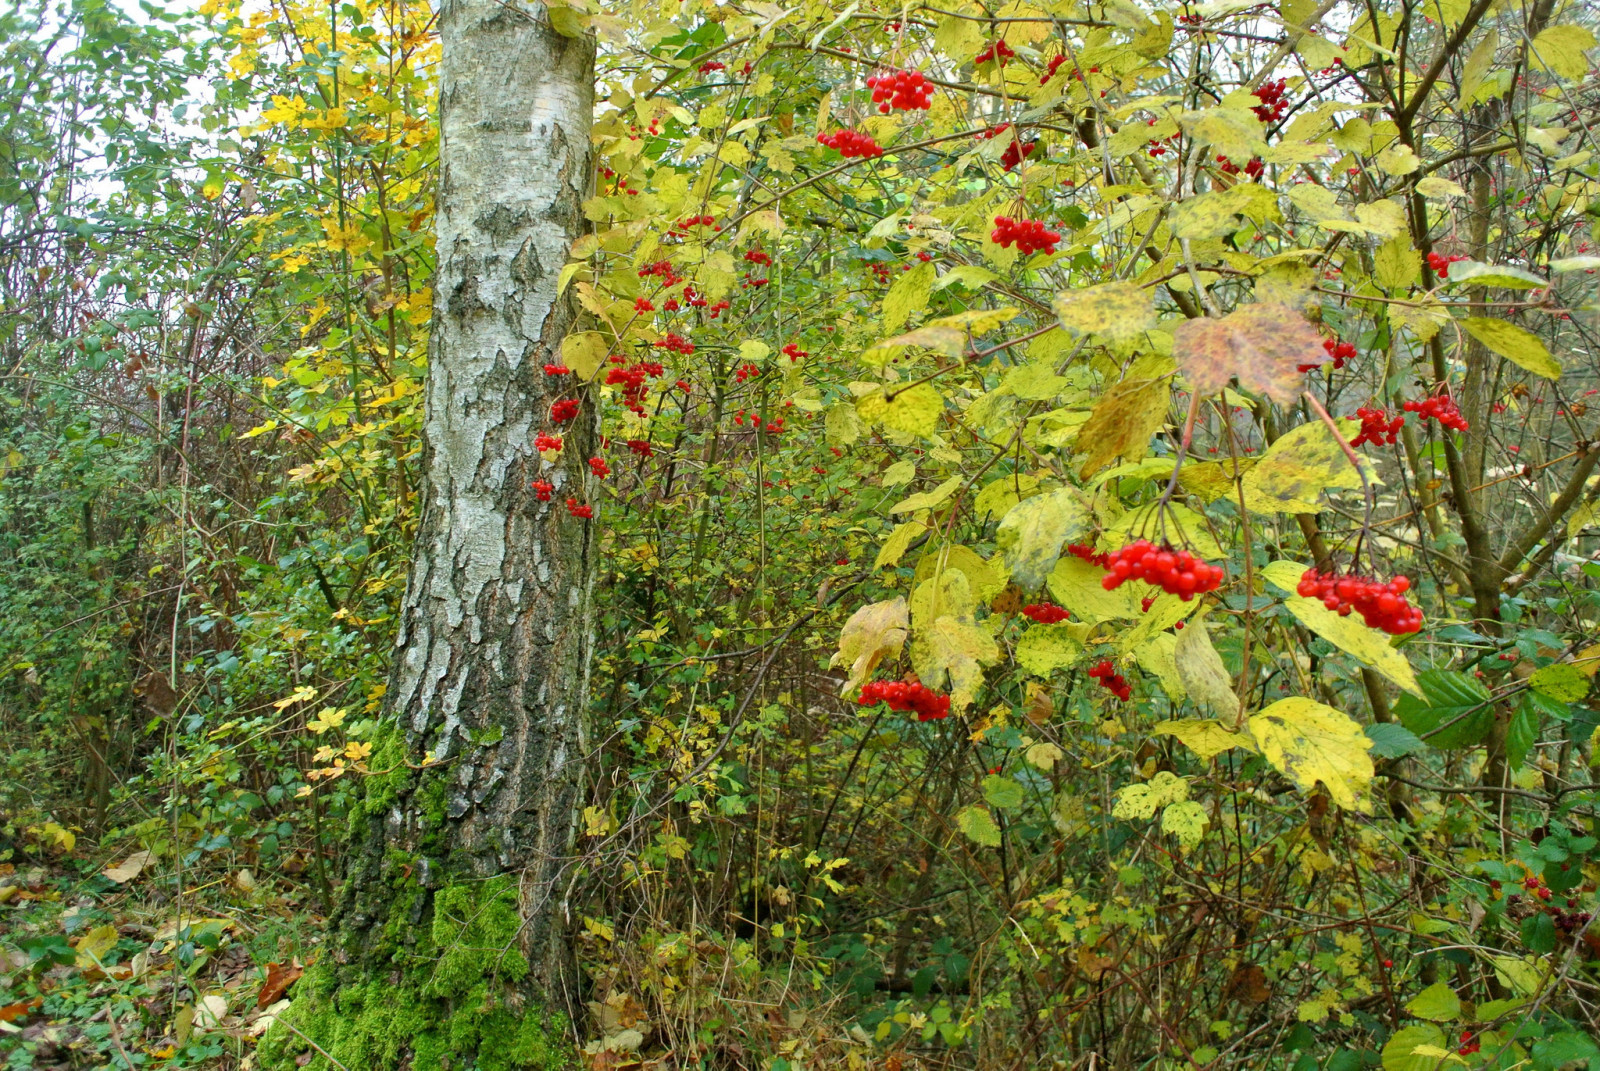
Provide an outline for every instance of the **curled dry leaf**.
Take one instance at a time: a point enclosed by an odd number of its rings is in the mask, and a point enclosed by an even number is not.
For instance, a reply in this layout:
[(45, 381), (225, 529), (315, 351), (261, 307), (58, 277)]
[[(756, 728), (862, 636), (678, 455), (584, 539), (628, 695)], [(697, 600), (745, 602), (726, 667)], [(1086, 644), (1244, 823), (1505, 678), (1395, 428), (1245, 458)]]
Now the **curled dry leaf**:
[(1218, 393), (1236, 376), (1242, 388), (1263, 394), (1279, 404), (1290, 404), (1302, 388), (1303, 374), (1297, 370), (1300, 364), (1321, 363), (1325, 358), (1322, 336), (1301, 312), (1288, 304), (1249, 304), (1219, 319), (1203, 318), (1183, 322), (1174, 332), (1174, 355), (1193, 389), (1204, 396)]

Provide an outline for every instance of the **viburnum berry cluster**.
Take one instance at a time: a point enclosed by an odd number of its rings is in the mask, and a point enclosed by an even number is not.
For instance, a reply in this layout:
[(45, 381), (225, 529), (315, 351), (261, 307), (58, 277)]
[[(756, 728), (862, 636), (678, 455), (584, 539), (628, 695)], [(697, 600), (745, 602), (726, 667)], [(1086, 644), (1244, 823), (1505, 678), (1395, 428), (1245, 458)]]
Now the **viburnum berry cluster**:
[(1403, 575), (1386, 582), (1367, 577), (1340, 575), (1335, 572), (1323, 573), (1313, 567), (1306, 570), (1297, 586), (1297, 593), (1303, 597), (1319, 599), (1326, 608), (1346, 617), (1353, 611), (1359, 612), (1367, 625), (1393, 635), (1403, 635), (1420, 631), (1423, 619), (1421, 611), (1409, 603), (1404, 595), (1410, 588), (1410, 580)]
[(570, 515), (582, 519), (591, 519), (593, 516), (593, 510), (591, 506), (587, 504), (580, 504), (575, 497), (570, 497), (566, 499), (566, 506)]
[(1437, 421), (1444, 427), (1463, 432), (1467, 431), (1469, 426), (1453, 399), (1443, 392), (1420, 400), (1411, 400), (1404, 402), (1403, 407), (1407, 412), (1415, 412), (1423, 422), (1432, 419)]
[(1107, 553), (1101, 553), (1094, 551), (1093, 547), (1082, 544), (1073, 543), (1068, 545), (1066, 549), (1068, 553), (1088, 563), (1104, 568), (1110, 568), (1111, 555)]
[(603, 479), (610, 475), (612, 470), (605, 460), (598, 456), (588, 459), (588, 464), (593, 474), (599, 479)]
[(1361, 421), (1360, 433), (1351, 440), (1351, 447), (1358, 448), (1365, 443), (1376, 445), (1393, 445), (1397, 440), (1398, 433), (1405, 423), (1405, 416), (1397, 414), (1391, 419), (1385, 410), (1366, 407), (1357, 408), (1356, 414)]
[(623, 389), (622, 403), (629, 409), (641, 417), (645, 415), (644, 401), (647, 390), (647, 378), (662, 376), (664, 369), (663, 365), (653, 361), (640, 361), (631, 365), (609, 369), (605, 382), (609, 385), (621, 385)]
[(1101, 686), (1123, 701), (1129, 700), (1131, 693), (1131, 687), (1123, 676), (1116, 672), (1112, 660), (1108, 658), (1102, 660), (1088, 670), (1088, 675), (1092, 678), (1098, 679)]
[(1262, 122), (1272, 122), (1282, 117), (1288, 108), (1286, 79), (1277, 79), (1276, 81), (1268, 82), (1255, 89), (1252, 93), (1262, 102), (1251, 109)]
[(1022, 610), (1023, 614), (1038, 623), (1046, 625), (1055, 624), (1067, 619), (1070, 615), (1066, 609), (1047, 603), (1026, 605)]
[(531, 482), (530, 487), (535, 493), (538, 500), (542, 502), (550, 501), (555, 486), (549, 481), (543, 480), (536, 480)]
[(580, 401), (576, 399), (566, 399), (554, 403), (551, 408), (551, 418), (556, 422), (561, 423), (570, 421), (576, 417), (581, 405)]
[(809, 356), (809, 351), (801, 350), (797, 343), (790, 342), (783, 347), (781, 352), (793, 362), (797, 362)]
[(1064, 54), (1053, 57), (1049, 62), (1046, 71), (1040, 78), (1040, 84), (1044, 85), (1053, 77), (1061, 65), (1066, 62), (1067, 56)]
[(1159, 547), (1143, 538), (1121, 548), (1111, 556), (1107, 567), (1110, 571), (1101, 583), (1106, 590), (1113, 590), (1129, 579), (1141, 579), (1188, 602), (1196, 594), (1212, 591), (1219, 587), (1224, 577), (1224, 570), (1197, 558), (1189, 551)]
[(747, 380), (759, 377), (761, 374), (761, 369), (756, 364), (747, 361), (742, 363), (735, 371), (735, 379), (737, 383), (743, 383)]
[(551, 376), (561, 376), (571, 374), (571, 369), (561, 364), (547, 363), (543, 366), (544, 374)]
[[(1330, 359), (1334, 370), (1341, 370), (1349, 360), (1353, 360), (1357, 354), (1356, 346), (1352, 343), (1341, 341), (1336, 338), (1324, 339), (1323, 347)], [(1330, 362), (1324, 361), (1297, 365), (1297, 370), (1301, 372), (1315, 371)]]
[(1469, 259), (1466, 255), (1455, 255), (1445, 256), (1431, 251), (1426, 258), (1429, 268), (1441, 279), (1448, 279), (1448, 271), (1450, 264)]
[(1003, 248), (1010, 248), (1014, 243), (1018, 251), (1026, 255), (1036, 252), (1054, 253), (1061, 236), (1058, 232), (1047, 229), (1043, 223), (1037, 220), (1021, 219), (1005, 216), (996, 216), (990, 239)]
[(550, 451), (560, 451), (564, 445), (561, 437), (541, 432), (535, 438), (535, 449), (541, 452)]
[(650, 458), (654, 456), (654, 452), (652, 444), (648, 440), (634, 439), (626, 440), (626, 445), (630, 451), (635, 455), (644, 458)]
[(748, 262), (763, 266), (770, 266), (772, 262), (771, 256), (762, 249), (756, 248), (745, 252), (743, 258)]
[(920, 71), (910, 70), (889, 70), (867, 77), (866, 84), (872, 91), (872, 99), (881, 114), (888, 114), (893, 110), (928, 110), (931, 105), (932, 86)]
[(883, 150), (870, 135), (853, 131), (841, 129), (830, 134), (817, 134), (817, 142), (838, 151), (844, 158), (875, 158), (883, 155)]
[(660, 279), (662, 287), (669, 288), (683, 281), (683, 276), (677, 274), (670, 261), (664, 260), (648, 264), (638, 269), (637, 274), (640, 278), (656, 277)]
[(976, 54), (973, 61), (976, 66), (996, 60), (1003, 65), (1008, 60), (1015, 57), (1016, 52), (1002, 38)]
[(695, 351), (694, 345), (686, 339), (673, 332), (668, 332), (663, 338), (651, 344), (655, 347), (660, 348), (686, 356), (692, 355)]
[(1019, 166), (1022, 161), (1032, 155), (1038, 144), (1037, 140), (1024, 143), (1017, 139), (1013, 139), (1002, 155), (1000, 161), (1004, 170), (1009, 173)]
[(1470, 1031), (1462, 1031), (1461, 1040), (1457, 1050), (1460, 1055), (1465, 1056), (1478, 1053), (1481, 1048), (1481, 1042), (1477, 1036)]
[(708, 60), (699, 65), (698, 72), (703, 74), (726, 69), (726, 65), (722, 62), (714, 60)]
[(946, 719), (950, 711), (950, 697), (934, 692), (918, 682), (894, 681), (873, 681), (863, 685), (857, 702), (864, 707), (884, 701), (893, 711), (904, 713), (915, 713), (919, 721), (923, 722)]
[(1258, 157), (1252, 157), (1242, 168), (1224, 155), (1218, 155), (1215, 160), (1220, 165), (1219, 169), (1223, 174), (1236, 175), (1242, 172), (1251, 179), (1259, 179), (1264, 172), (1264, 162)]

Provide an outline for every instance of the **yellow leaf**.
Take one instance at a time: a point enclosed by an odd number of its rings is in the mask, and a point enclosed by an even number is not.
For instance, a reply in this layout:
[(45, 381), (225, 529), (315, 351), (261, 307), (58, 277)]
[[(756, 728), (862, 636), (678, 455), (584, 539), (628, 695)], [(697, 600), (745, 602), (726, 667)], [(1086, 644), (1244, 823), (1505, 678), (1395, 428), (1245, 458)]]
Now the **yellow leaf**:
[[(1259, 513), (1314, 513), (1323, 508), (1319, 500), (1323, 491), (1361, 486), (1360, 475), (1326, 425), (1319, 421), (1310, 421), (1282, 435), (1242, 479), (1245, 507)], [(1337, 423), (1347, 442), (1356, 427), (1356, 421), (1341, 418)]]
[(1080, 469), (1080, 477), (1085, 478), (1119, 456), (1139, 460), (1149, 448), (1151, 437), (1166, 423), (1171, 392), (1168, 382), (1152, 379), (1139, 379), (1119, 382), (1106, 391), (1078, 432), (1075, 444), (1077, 450), (1089, 456)]
[(1576, 25), (1558, 25), (1544, 29), (1531, 43), (1530, 52), (1538, 65), (1569, 81), (1581, 81), (1589, 71), (1589, 64), (1585, 53), (1596, 45), (1596, 37), (1590, 30)]
[(1168, 805), (1163, 811), (1161, 825), (1162, 831), (1175, 837), (1184, 849), (1191, 849), (1199, 844), (1208, 823), (1208, 817), (1202, 804), (1196, 801), (1186, 800)]
[(1064, 755), (1061, 749), (1052, 743), (1044, 742), (1031, 745), (1025, 752), (1026, 761), (1037, 768), (1046, 771), (1053, 769), (1055, 765)]
[(1130, 821), (1145, 821), (1154, 817), (1156, 811), (1168, 804), (1188, 800), (1189, 786), (1187, 781), (1168, 771), (1159, 771), (1147, 782), (1128, 785), (1119, 790), (1117, 801), (1113, 807), (1113, 817)]
[(1131, 652), (1142, 669), (1146, 672), (1158, 678), (1169, 698), (1175, 704), (1181, 702), (1186, 695), (1182, 680), (1177, 671), (1174, 654), (1177, 637), (1172, 633), (1162, 631), (1132, 647)]
[(909, 625), (909, 610), (903, 596), (890, 600), (866, 605), (857, 610), (846, 623), (841, 632), (838, 651), (833, 657), (829, 665), (848, 664), (850, 674), (841, 694), (848, 696), (870, 677), (877, 665), (885, 658), (896, 657), (903, 647)]
[(857, 415), (866, 424), (880, 423), (887, 429), (926, 438), (931, 436), (936, 432), (945, 407), (944, 396), (929, 384), (924, 383), (894, 391), (891, 395), (881, 391), (863, 396), (857, 403)]
[(316, 698), (317, 693), (316, 689), (309, 686), (303, 685), (298, 688), (289, 696), (272, 704), (279, 710), (300, 702), (308, 702)]
[(1235, 747), (1240, 747), (1252, 752), (1256, 750), (1253, 740), (1247, 734), (1231, 731), (1219, 721), (1203, 719), (1187, 719), (1157, 723), (1151, 730), (1154, 735), (1173, 735), (1203, 759), (1208, 761), (1216, 755)]
[(581, 332), (566, 336), (561, 343), (562, 361), (581, 382), (592, 380), (605, 361), (608, 349), (604, 336), (597, 332)]
[(1104, 569), (1070, 555), (1060, 560), (1051, 572), (1048, 582), (1049, 591), (1059, 604), (1070, 611), (1081, 621), (1093, 624), (1114, 619), (1136, 617), (1139, 613), (1139, 596), (1135, 593), (1142, 582), (1127, 582), (1110, 592), (1104, 589), (1102, 582), (1106, 574)]
[(998, 649), (989, 633), (969, 621), (945, 614), (935, 619), (930, 627), (919, 626), (913, 641), (913, 665), (924, 685), (936, 689), (948, 682), (953, 707), (961, 709), (970, 704), (982, 682), (982, 666), (998, 661)]
[(880, 549), (873, 566), (874, 570), (895, 566), (918, 534), (928, 530), (926, 524), (919, 522), (907, 522), (896, 527)]
[(1360, 795), (1373, 778), (1374, 768), (1368, 751), (1373, 742), (1347, 714), (1304, 697), (1281, 699), (1248, 720), (1251, 733), (1266, 759), (1308, 795), (1321, 783), (1333, 801), (1348, 810), (1361, 807)]
[(332, 729), (337, 728), (342, 724), (347, 714), (345, 708), (334, 708), (328, 707), (320, 711), (313, 720), (307, 723), (307, 729), (315, 735), (320, 735)]
[(929, 262), (917, 265), (912, 271), (901, 274), (891, 286), (883, 301), (883, 329), (888, 332), (898, 331), (907, 321), (911, 315), (926, 308), (936, 275), (935, 266)]
[(1461, 325), (1471, 336), (1490, 350), (1526, 371), (1550, 380), (1558, 379), (1562, 373), (1561, 366), (1537, 335), (1507, 321), (1486, 317), (1472, 317), (1461, 321)]
[(1150, 292), (1130, 282), (1115, 282), (1078, 290), (1062, 291), (1054, 299), (1054, 308), (1063, 326), (1081, 334), (1094, 334), (1107, 341), (1118, 341), (1138, 338), (1156, 323), (1156, 317)]
[(119, 936), (116, 926), (112, 924), (104, 924), (88, 931), (74, 942), (74, 947), (77, 952), (76, 965), (80, 970), (103, 966), (105, 957), (117, 943)]
[(1015, 649), (1015, 657), (1018, 664), (1035, 675), (1047, 677), (1057, 669), (1070, 665), (1080, 657), (1083, 649), (1072, 633), (1072, 626), (1064, 623), (1051, 625), (1035, 624), (1022, 634)]
[(1208, 705), (1217, 715), (1232, 715), (1237, 713), (1239, 705), (1232, 681), (1210, 639), (1203, 615), (1198, 615), (1188, 621), (1184, 629), (1177, 634), (1174, 654), (1177, 673), (1182, 680), (1189, 696), (1199, 704)]
[(153, 857), (153, 853), (147, 850), (132, 853), (120, 863), (110, 867), (102, 872), (104, 877), (118, 885), (124, 884), (136, 878)]
[(893, 506), (889, 511), (891, 515), (935, 508), (943, 504), (964, 481), (960, 475), (951, 477), (932, 490), (912, 495)]
[(1055, 566), (1064, 543), (1080, 538), (1089, 529), (1090, 517), (1075, 488), (1064, 488), (1023, 500), (1013, 507), (1001, 521), (996, 533), (996, 545), (1010, 574), (1023, 589), (1034, 590), (1043, 585)]

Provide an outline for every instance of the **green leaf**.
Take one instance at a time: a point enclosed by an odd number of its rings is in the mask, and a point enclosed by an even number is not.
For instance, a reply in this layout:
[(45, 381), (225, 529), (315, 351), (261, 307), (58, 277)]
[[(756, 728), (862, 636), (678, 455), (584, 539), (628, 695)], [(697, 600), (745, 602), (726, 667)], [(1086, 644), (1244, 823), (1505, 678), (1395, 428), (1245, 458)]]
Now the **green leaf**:
[(1526, 694), (1524, 700), (1513, 712), (1506, 733), (1506, 747), (1507, 761), (1513, 770), (1520, 768), (1536, 742), (1540, 725), (1539, 710)]
[(1406, 1005), (1407, 1011), (1415, 1017), (1435, 1022), (1447, 1022), (1455, 1020), (1461, 1014), (1461, 1002), (1454, 990), (1446, 983), (1440, 982), (1427, 987)]
[(1012, 508), (1000, 523), (996, 533), (996, 544), (1013, 579), (1025, 590), (1035, 590), (1043, 586), (1055, 566), (1064, 543), (1082, 537), (1089, 529), (1091, 519), (1076, 491), (1070, 487), (1024, 500)]
[(1529, 678), (1528, 684), (1536, 692), (1564, 703), (1574, 703), (1584, 698), (1589, 693), (1590, 679), (1577, 667), (1568, 663), (1554, 663), (1534, 671)]
[(990, 775), (983, 780), (982, 789), (985, 800), (992, 807), (998, 810), (1013, 810), (1022, 806), (1025, 798), (1022, 786), (1013, 778), (997, 775)]
[(1483, 317), (1473, 317), (1461, 321), (1462, 327), (1474, 338), (1490, 350), (1529, 372), (1553, 380), (1558, 379), (1562, 373), (1561, 367), (1540, 338), (1527, 330), (1503, 320)]
[(1401, 725), (1390, 723), (1374, 723), (1365, 727), (1364, 731), (1373, 742), (1372, 753), (1374, 757), (1382, 759), (1396, 758), (1423, 750), (1426, 746), (1420, 738)]
[(1531, 952), (1543, 955), (1554, 951), (1556, 940), (1555, 926), (1549, 916), (1541, 913), (1523, 920), (1520, 926), (1520, 934), (1525, 948)]
[(919, 522), (908, 522), (899, 525), (893, 530), (880, 549), (873, 566), (874, 571), (882, 568), (895, 566), (918, 534), (928, 530), (927, 524)]
[(1002, 842), (1001, 833), (989, 811), (981, 806), (973, 805), (962, 809), (956, 816), (957, 827), (970, 839), (981, 846), (990, 847), (999, 847)]
[(1372, 743), (1357, 723), (1346, 714), (1305, 697), (1291, 697), (1277, 701), (1249, 719), (1249, 728), (1266, 759), (1308, 795), (1321, 783), (1334, 802), (1347, 809), (1358, 809), (1361, 795), (1375, 774), (1369, 751)]
[(1565, 1031), (1537, 1041), (1532, 1045), (1531, 1054), (1535, 1071), (1559, 1071), (1572, 1063), (1580, 1061), (1591, 1061), (1600, 1055), (1600, 1048), (1588, 1035), (1572, 1031)]
[[(1442, 1050), (1446, 1039), (1442, 1031), (1437, 1027), (1430, 1025), (1415, 1025), (1402, 1028), (1394, 1033), (1382, 1049), (1381, 1064), (1384, 1071), (1437, 1071), (1442, 1065), (1441, 1059), (1425, 1050)], [(1419, 1047), (1426, 1051), (1422, 1054), (1416, 1054)]]
[(1512, 266), (1491, 265), (1475, 261), (1464, 261), (1449, 265), (1448, 284), (1454, 286), (1473, 286), (1518, 289), (1533, 289), (1548, 286), (1548, 281), (1530, 271)]
[(1486, 739), (1493, 724), (1494, 712), (1489, 693), (1475, 681), (1461, 673), (1445, 670), (1427, 670), (1417, 675), (1423, 698), (1402, 695), (1395, 703), (1394, 712), (1403, 725), (1430, 746), (1442, 749), (1455, 749), (1475, 746)]

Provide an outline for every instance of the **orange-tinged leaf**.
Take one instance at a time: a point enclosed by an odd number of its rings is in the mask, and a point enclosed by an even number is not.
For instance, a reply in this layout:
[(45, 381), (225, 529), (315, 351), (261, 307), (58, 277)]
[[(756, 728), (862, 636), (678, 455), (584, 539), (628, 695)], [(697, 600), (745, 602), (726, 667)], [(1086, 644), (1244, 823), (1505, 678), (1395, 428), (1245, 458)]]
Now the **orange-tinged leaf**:
[(276, 1002), (303, 973), (303, 968), (297, 963), (274, 963), (267, 964), (267, 975), (258, 994), (257, 1003), (258, 1009), (264, 1009)]
[(1281, 404), (1291, 404), (1302, 388), (1304, 376), (1296, 366), (1324, 361), (1323, 338), (1298, 310), (1286, 304), (1249, 304), (1220, 319), (1201, 318), (1182, 323), (1174, 333), (1174, 354), (1191, 386), (1203, 396), (1218, 393), (1236, 376), (1242, 388), (1263, 394)]

